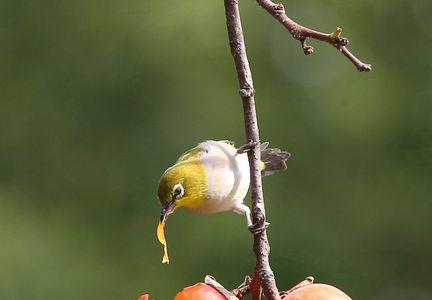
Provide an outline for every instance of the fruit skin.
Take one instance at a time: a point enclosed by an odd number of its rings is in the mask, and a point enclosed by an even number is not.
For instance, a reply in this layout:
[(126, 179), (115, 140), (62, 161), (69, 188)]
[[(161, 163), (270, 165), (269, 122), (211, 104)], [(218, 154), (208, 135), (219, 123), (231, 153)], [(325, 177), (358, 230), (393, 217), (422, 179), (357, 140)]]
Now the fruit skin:
[(197, 283), (197, 284), (185, 288), (175, 296), (174, 300), (226, 300), (228, 299), (224, 296), (214, 288), (209, 285), (202, 283)]
[(137, 300), (150, 300), (149, 295), (147, 294), (143, 294), (145, 295), (141, 295)]
[(310, 284), (305, 286), (298, 288), (292, 291), (287, 295), (282, 297), (282, 300), (352, 300), (350, 297), (340, 290), (330, 285), (324, 284)]

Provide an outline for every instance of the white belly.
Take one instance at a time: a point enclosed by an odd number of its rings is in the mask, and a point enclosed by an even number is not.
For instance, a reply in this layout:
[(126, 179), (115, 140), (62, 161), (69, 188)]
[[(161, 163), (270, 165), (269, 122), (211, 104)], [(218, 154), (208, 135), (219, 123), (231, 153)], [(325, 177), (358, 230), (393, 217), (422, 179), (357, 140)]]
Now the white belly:
[(242, 203), (248, 191), (250, 179), (248, 159), (246, 154), (237, 154), (236, 149), (232, 146), (223, 142), (207, 141), (198, 145), (208, 152), (200, 159), (206, 171), (207, 181), (207, 200), (204, 205), (194, 209), (195, 211), (205, 213), (214, 213), (231, 210), (237, 205)]

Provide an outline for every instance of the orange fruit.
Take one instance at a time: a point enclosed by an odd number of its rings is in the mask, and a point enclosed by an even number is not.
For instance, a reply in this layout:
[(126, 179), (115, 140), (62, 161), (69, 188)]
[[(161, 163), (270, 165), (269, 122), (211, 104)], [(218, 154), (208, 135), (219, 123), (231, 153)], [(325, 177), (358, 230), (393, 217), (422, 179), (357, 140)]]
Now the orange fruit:
[(197, 284), (185, 288), (175, 296), (174, 300), (226, 300), (226, 297), (224, 296), (214, 288), (212, 286), (202, 283), (197, 283)]
[(325, 284), (321, 284), (311, 284), (298, 288), (294, 290), (288, 294), (282, 297), (282, 300), (353, 300), (349, 296), (340, 290), (333, 286)]

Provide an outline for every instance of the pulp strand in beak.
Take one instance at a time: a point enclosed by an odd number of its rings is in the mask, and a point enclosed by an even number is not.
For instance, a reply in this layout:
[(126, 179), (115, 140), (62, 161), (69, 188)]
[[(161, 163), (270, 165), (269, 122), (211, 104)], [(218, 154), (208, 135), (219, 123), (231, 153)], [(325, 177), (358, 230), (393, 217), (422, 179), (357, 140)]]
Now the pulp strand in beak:
[(165, 263), (169, 264), (169, 258), (168, 254), (167, 245), (164, 233), (165, 220), (162, 221), (162, 215), (161, 217), (161, 222), (159, 222), (159, 224), (157, 228), (157, 236), (159, 241), (164, 247), (164, 253), (162, 261), (162, 263)]

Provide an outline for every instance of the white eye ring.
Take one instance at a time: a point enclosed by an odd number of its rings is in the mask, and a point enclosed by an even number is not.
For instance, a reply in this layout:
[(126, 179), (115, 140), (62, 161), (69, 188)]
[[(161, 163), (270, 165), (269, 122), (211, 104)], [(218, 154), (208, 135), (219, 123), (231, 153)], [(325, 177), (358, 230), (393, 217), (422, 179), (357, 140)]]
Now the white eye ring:
[(184, 192), (184, 186), (183, 188), (182, 184), (176, 184), (175, 186), (174, 184), (173, 191), (173, 199), (175, 199), (176, 200), (181, 198), (182, 196), (183, 198)]

